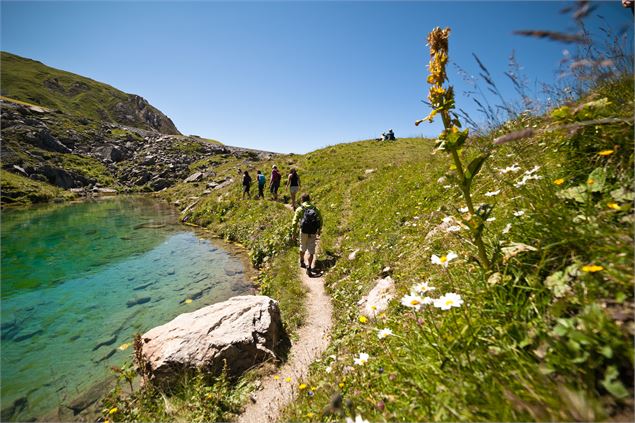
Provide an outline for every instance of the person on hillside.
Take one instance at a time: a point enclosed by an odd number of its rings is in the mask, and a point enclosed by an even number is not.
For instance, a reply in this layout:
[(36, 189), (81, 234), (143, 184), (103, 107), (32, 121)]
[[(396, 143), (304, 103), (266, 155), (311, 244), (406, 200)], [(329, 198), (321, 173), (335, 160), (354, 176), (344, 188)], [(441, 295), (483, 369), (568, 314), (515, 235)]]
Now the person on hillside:
[(289, 175), (287, 180), (286, 185), (289, 189), (292, 205), (292, 209), (295, 210), (296, 208), (296, 195), (299, 190), (300, 186), (300, 179), (297, 173), (296, 169), (292, 168)]
[[(292, 223), (292, 236), (295, 241), (297, 238), (297, 227), (299, 223), (301, 236), (300, 243), (300, 268), (306, 268), (307, 276), (311, 277), (316, 246), (317, 237), (321, 232), (323, 222), (319, 209), (312, 204), (308, 193), (303, 193), (301, 197), (301, 205), (295, 211)], [(305, 264), (305, 252), (309, 252), (308, 263)]]
[(252, 179), (248, 173), (248, 171), (244, 171), (243, 175), (242, 186), (243, 186), (242, 197), (244, 199), (246, 195), (249, 198), (251, 198), (250, 191), (250, 187)]
[(264, 174), (263, 175), (259, 169), (257, 172), (258, 192), (257, 198), (264, 198), (264, 189), (266, 182), (266, 178)]
[(278, 169), (276, 165), (272, 165), (272, 169), (270, 181), (270, 191), (272, 195), (274, 200), (277, 200), (277, 195), (281, 180), (281, 174)]

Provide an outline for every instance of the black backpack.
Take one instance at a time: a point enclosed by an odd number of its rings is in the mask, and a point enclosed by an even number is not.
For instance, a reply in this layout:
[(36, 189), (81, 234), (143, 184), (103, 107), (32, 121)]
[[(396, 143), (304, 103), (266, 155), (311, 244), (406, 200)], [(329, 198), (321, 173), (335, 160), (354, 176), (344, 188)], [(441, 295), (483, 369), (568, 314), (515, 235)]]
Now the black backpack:
[(319, 216), (314, 208), (304, 208), (304, 214), (301, 221), (301, 232), (308, 234), (316, 234), (320, 227)]

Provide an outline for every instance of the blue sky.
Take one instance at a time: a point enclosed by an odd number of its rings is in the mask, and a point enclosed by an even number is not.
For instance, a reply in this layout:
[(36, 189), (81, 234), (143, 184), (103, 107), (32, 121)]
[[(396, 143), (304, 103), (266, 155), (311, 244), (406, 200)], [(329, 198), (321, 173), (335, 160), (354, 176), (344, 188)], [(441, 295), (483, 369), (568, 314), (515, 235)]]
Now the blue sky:
[[(18, 2), (1, 0), (1, 49), (106, 83), (124, 91), (141, 95), (171, 118), (181, 132), (217, 139), (227, 144), (281, 152), (305, 153), (327, 145), (374, 137), (391, 127), (398, 136), (435, 136), (440, 131), (437, 124), (415, 127), (413, 122), (430, 112), (422, 101), (427, 96), (426, 65), (429, 57), (425, 41), (427, 33), (436, 26), (451, 27), (450, 60), (474, 76), (479, 72), (473, 53), (486, 65), (506, 97), (513, 98), (513, 90), (503, 73), (513, 50), (531, 87), (539, 91), (539, 82), (553, 83), (563, 50), (573, 48), (559, 43), (513, 35), (517, 29), (546, 29), (562, 31), (575, 28), (570, 17), (559, 13), (564, 2), (513, 1), (325, 2), (89, 2)], [(632, 36), (632, 14), (620, 6), (619, 0), (600, 2), (596, 14), (601, 14), (615, 32), (627, 25)], [(457, 92), (457, 104), (478, 120), (475, 104), (462, 93), (470, 88), (451, 66), (449, 76)]]

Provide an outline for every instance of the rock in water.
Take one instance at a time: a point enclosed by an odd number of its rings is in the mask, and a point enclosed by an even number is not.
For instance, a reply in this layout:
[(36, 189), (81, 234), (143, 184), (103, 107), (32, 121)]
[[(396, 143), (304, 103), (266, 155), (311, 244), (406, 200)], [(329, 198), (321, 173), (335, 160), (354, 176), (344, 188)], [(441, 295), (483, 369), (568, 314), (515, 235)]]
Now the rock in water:
[(221, 371), (226, 360), (228, 372), (232, 375), (238, 375), (257, 364), (284, 356), (289, 346), (288, 338), (283, 329), (278, 302), (266, 296), (237, 296), (223, 302), (208, 306), (191, 313), (182, 314), (166, 324), (152, 329), (143, 335), (142, 353), (152, 380), (160, 384), (171, 383), (179, 374), (196, 369), (217, 373)]

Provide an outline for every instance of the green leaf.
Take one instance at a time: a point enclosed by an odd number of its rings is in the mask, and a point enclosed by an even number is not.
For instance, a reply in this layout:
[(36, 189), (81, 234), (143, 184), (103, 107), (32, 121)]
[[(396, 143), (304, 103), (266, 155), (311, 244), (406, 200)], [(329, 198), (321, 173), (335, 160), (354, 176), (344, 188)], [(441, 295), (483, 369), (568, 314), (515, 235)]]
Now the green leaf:
[(626, 398), (629, 394), (628, 390), (624, 386), (621, 381), (618, 380), (619, 372), (615, 366), (609, 366), (606, 371), (603, 380), (601, 384), (610, 394), (619, 399)]
[(604, 168), (597, 168), (592, 171), (587, 180), (587, 186), (591, 192), (601, 192), (604, 188), (606, 181), (606, 172)]
[(446, 141), (445, 145), (446, 149), (451, 150), (457, 150), (461, 148), (465, 142), (468, 136), (469, 131), (467, 128), (466, 130), (454, 132), (449, 131), (445, 136), (445, 141)]
[(622, 188), (617, 189), (610, 192), (611, 197), (615, 200), (619, 202), (632, 202), (635, 198), (635, 193), (626, 189), (622, 187)]
[(489, 157), (489, 154), (482, 154), (471, 161), (468, 166), (465, 175), (466, 179), (472, 179), (478, 174), (487, 158)]
[(565, 189), (557, 193), (557, 196), (562, 199), (566, 199), (573, 200), (579, 203), (585, 203), (587, 198), (587, 185), (581, 185)]
[(609, 359), (613, 357), (613, 351), (611, 347), (607, 345), (608, 346), (605, 346), (600, 349), (600, 353), (604, 356)]
[(555, 119), (561, 120), (564, 119), (570, 115), (570, 109), (568, 106), (564, 106), (557, 109), (556, 109), (551, 112), (551, 117)]

